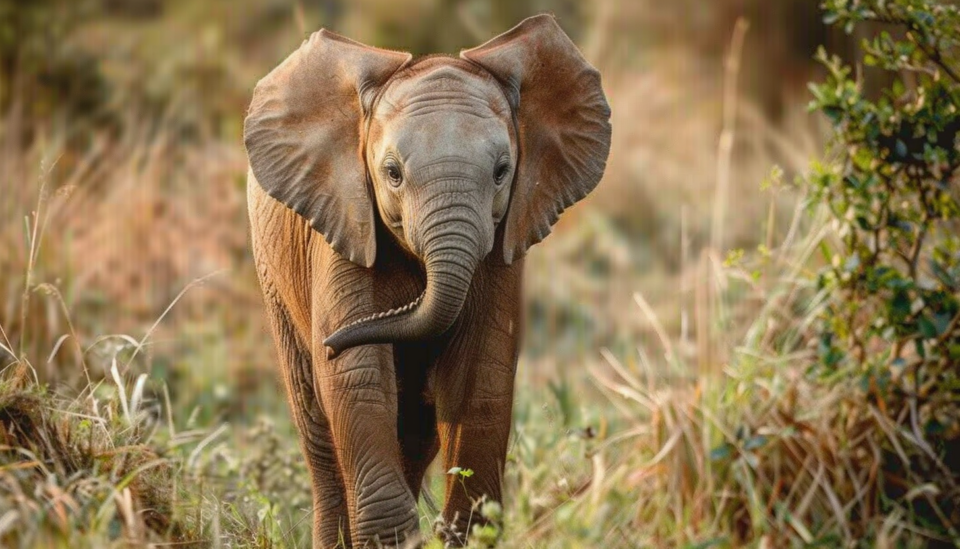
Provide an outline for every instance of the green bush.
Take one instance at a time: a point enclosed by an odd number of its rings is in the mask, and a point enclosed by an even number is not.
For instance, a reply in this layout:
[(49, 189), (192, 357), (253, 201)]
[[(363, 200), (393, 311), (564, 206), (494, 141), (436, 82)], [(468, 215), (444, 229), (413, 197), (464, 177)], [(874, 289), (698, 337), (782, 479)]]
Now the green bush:
[(842, 26), (848, 33), (863, 22), (879, 23), (883, 31), (863, 41), (863, 65), (894, 77), (876, 98), (864, 93), (862, 73), (821, 51), (819, 57), (830, 73), (824, 83), (811, 87), (815, 98), (811, 108), (822, 112), (834, 126), (836, 161), (817, 167), (813, 176), (813, 203), (827, 206), (838, 238), (822, 244), (826, 262), (817, 279), (825, 301), (817, 330), (819, 358), (816, 373), (829, 381), (859, 382), (876, 412), (915, 443), (910, 446), (885, 448), (883, 505), (907, 506), (929, 531), (957, 542), (960, 519), (960, 299), (960, 153), (956, 136), (960, 130), (960, 9), (928, 0), (826, 0), (825, 22)]

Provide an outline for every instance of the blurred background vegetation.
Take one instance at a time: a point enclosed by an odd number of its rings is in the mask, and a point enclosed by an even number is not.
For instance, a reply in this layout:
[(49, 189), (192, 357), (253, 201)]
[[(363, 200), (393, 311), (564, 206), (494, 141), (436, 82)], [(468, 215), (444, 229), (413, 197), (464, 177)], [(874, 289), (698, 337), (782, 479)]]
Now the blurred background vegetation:
[[(852, 62), (860, 40), (884, 25), (867, 22), (848, 33), (826, 25), (814, 0), (596, 0), (0, 0), (0, 367), (17, 366), (0, 386), (0, 443), (29, 449), (38, 462), (55, 463), (41, 475), (0, 473), (0, 538), (26, 546), (45, 540), (75, 540), (91, 516), (89, 546), (125, 541), (201, 540), (214, 546), (302, 546), (309, 537), (309, 507), (298, 450), (275, 373), (275, 361), (248, 248), (244, 187), (247, 167), (241, 137), (243, 120), (254, 84), (320, 26), (375, 46), (449, 55), (478, 44), (534, 13), (552, 12), (601, 73), (613, 114), (614, 139), (607, 171), (597, 191), (565, 216), (551, 238), (531, 251), (527, 264), (527, 336), (518, 376), (517, 425), (508, 465), (507, 538), (517, 546), (677, 546), (727, 546), (743, 540), (776, 545), (758, 518), (789, 485), (783, 478), (768, 503), (746, 489), (717, 496), (723, 478), (749, 478), (749, 451), (761, 447), (767, 418), (823, 435), (839, 424), (810, 418), (810, 406), (844, 406), (846, 395), (821, 395), (797, 381), (813, 350), (787, 346), (792, 354), (759, 360), (774, 342), (799, 341), (814, 289), (802, 281), (818, 264), (812, 256), (825, 220), (802, 214), (808, 193), (794, 182), (823, 151), (830, 131), (825, 120), (808, 112), (808, 83), (826, 77), (813, 55), (820, 45)], [(836, 497), (814, 470), (794, 516), (783, 519), (794, 540), (820, 541), (810, 524), (831, 526)], [(880, 70), (861, 67), (866, 95), (878, 93), (891, 79)], [(80, 483), (89, 468), (111, 472), (104, 493)], [(121, 448), (145, 448), (133, 458), (100, 460)], [(665, 497), (637, 508), (637, 491)], [(156, 461), (165, 464), (147, 479), (136, 473)], [(23, 433), (52, 428), (41, 444)], [(667, 494), (699, 503), (679, 508)], [(741, 450), (745, 461), (722, 461)], [(78, 416), (94, 423), (70, 428)], [(47, 483), (31, 500), (38, 478)], [(640, 522), (656, 525), (637, 535)]]
[[(49, 193), (68, 188), (74, 194), (48, 222), (58, 229), (46, 239), (45, 253), (56, 257), (57, 271), (70, 307), (98, 310), (92, 318), (118, 329), (153, 321), (185, 284), (202, 275), (223, 271), (178, 307), (174, 315), (210, 321), (209, 299), (259, 306), (247, 254), (242, 187), (246, 164), (239, 138), (252, 86), (314, 30), (324, 26), (367, 43), (421, 53), (456, 53), (505, 30), (525, 16), (550, 10), (601, 71), (614, 114), (614, 144), (606, 179), (589, 201), (562, 221), (561, 236), (568, 227), (578, 234), (559, 237), (531, 259), (531, 318), (535, 325), (528, 348), (578, 359), (602, 345), (628, 344), (646, 331), (620, 305), (641, 287), (637, 278), (649, 278), (648, 291), (670, 327), (680, 327), (680, 301), (693, 291), (689, 265), (711, 242), (713, 219), (721, 214), (723, 248), (751, 247), (761, 242), (764, 225), (793, 210), (795, 196), (778, 196), (770, 218), (771, 198), (753, 192), (775, 162), (793, 177), (819, 149), (822, 131), (806, 113), (806, 84), (818, 71), (811, 55), (822, 42), (844, 50), (853, 39), (825, 28), (813, 2), (742, 0), (709, 3), (582, 2), (577, 0), (485, 1), (450, 0), (382, 1), (217, 0), (206, 2), (146, 0), (0, 0), (0, 110), (3, 120), (5, 240), (4, 267), (23, 259), (22, 215), (34, 209), (42, 178)], [(731, 183), (722, 213), (716, 210), (717, 144), (723, 121), (723, 59), (739, 17), (753, 22), (743, 47)], [(244, 356), (235, 348), (228, 359), (238, 367), (259, 369), (269, 355)], [(259, 322), (259, 314), (240, 313), (234, 306), (227, 331), (262, 328), (236, 325)], [(20, 289), (8, 276), (3, 303), (8, 327)], [(583, 262), (564, 277), (541, 277), (553, 263)]]

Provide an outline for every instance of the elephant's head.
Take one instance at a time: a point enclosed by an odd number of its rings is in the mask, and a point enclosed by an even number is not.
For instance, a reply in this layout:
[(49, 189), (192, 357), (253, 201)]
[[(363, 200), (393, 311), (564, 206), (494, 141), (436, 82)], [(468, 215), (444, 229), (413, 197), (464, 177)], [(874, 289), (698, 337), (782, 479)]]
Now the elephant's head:
[(603, 173), (611, 139), (609, 112), (597, 71), (588, 64), (551, 16), (536, 16), (479, 47), (462, 52), (460, 58), (430, 57), (411, 62), (411, 55), (368, 47), (322, 29), (258, 84), (245, 125), (245, 140), (254, 176), (267, 193), (305, 217), (338, 253), (361, 266), (373, 267), (376, 251), (376, 216), (400, 244), (423, 262), (427, 279), (425, 292), (414, 302), (340, 328), (324, 341), (331, 356), (357, 345), (415, 340), (444, 333), (459, 316), (477, 266), (493, 250), (498, 260), (509, 264), (546, 236), (562, 211), (594, 189)]

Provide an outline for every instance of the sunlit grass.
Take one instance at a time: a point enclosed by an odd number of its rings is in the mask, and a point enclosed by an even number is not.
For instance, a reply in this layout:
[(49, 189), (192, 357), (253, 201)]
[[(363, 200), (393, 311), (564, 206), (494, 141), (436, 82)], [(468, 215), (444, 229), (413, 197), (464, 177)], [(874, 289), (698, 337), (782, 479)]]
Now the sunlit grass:
[[(501, 541), (502, 547), (661, 547), (914, 546), (931, 536), (922, 516), (937, 487), (916, 475), (894, 478), (914, 508), (890, 506), (882, 464), (896, 464), (917, 441), (891, 423), (855, 383), (825, 382), (806, 375), (813, 355), (806, 336), (820, 300), (810, 282), (820, 240), (830, 236), (822, 218), (807, 216), (801, 189), (779, 183), (761, 191), (761, 181), (776, 161), (790, 174), (802, 173), (822, 141), (816, 122), (797, 117), (775, 127), (752, 105), (740, 103), (730, 150), (717, 147), (721, 94), (707, 104), (654, 67), (640, 71), (612, 62), (603, 72), (618, 132), (606, 178), (591, 204), (569, 211), (554, 236), (532, 251), (527, 261), (529, 326), (518, 375), (512, 440), (507, 458)], [(3, 180), (0, 229), (0, 545), (11, 547), (201, 546), (206, 547), (308, 547), (311, 521), (309, 483), (280, 387), (247, 247), (242, 187), (246, 166), (240, 143), (183, 140), (175, 128), (137, 122), (138, 113), (128, 113), (129, 123), (115, 133), (90, 131), (91, 146), (78, 153), (52, 130), (24, 149), (8, 145), (11, 125), (0, 138)], [(434, 467), (420, 509), (423, 532), (433, 531), (447, 472)], [(612, 11), (585, 32), (589, 53), (603, 51), (618, 19)], [(718, 171), (727, 182), (726, 209), (716, 216)]]
[[(910, 444), (909, 436), (896, 431), (855, 384), (820, 384), (803, 374), (810, 357), (801, 337), (818, 302), (801, 271), (811, 260), (821, 234), (797, 230), (796, 238), (764, 254), (721, 264), (708, 258), (699, 264), (696, 310), (710, 310), (709, 327), (687, 343), (668, 335), (641, 294), (621, 314), (635, 315), (659, 336), (630, 352), (601, 351), (574, 370), (558, 361), (548, 384), (531, 382), (546, 375), (544, 358), (525, 357), (520, 366), (513, 438), (508, 455), (502, 536), (503, 547), (768, 546), (851, 543), (863, 537), (909, 545), (926, 534), (907, 510), (884, 509), (878, 454), (885, 443)], [(61, 389), (41, 381), (33, 360), (16, 352), (16, 335), (5, 331), (4, 352), (16, 359), (5, 364), (0, 391), (4, 449), (0, 454), (0, 537), (7, 546), (121, 546), (172, 543), (243, 547), (304, 547), (309, 541), (309, 485), (282, 400), (245, 392), (205, 353), (188, 353), (168, 370), (158, 353), (148, 352), (153, 323), (139, 335), (97, 336), (77, 344), (79, 364), (91, 372), (91, 382)], [(748, 310), (752, 323), (732, 337), (725, 335), (736, 308)], [(425, 501), (422, 507), (424, 532), (433, 529), (437, 512)], [(41, 357), (54, 365), (67, 343), (60, 341)], [(444, 471), (434, 471), (431, 487), (434, 501), (439, 501)], [(717, 360), (705, 363), (683, 346), (709, 350)], [(278, 420), (241, 424), (258, 410)], [(235, 406), (248, 397), (255, 403), (239, 416)], [(923, 484), (916, 484), (916, 498), (924, 498)], [(51, 291), (33, 299), (56, 299)]]

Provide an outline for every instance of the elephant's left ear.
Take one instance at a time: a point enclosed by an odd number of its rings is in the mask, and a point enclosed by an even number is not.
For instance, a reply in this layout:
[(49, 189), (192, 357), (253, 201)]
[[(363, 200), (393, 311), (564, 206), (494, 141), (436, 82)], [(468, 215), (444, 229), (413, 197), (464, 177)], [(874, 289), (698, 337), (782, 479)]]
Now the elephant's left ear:
[(517, 116), (520, 157), (504, 234), (504, 259), (508, 264), (525, 254), (527, 249), (547, 236), (563, 210), (586, 196), (598, 183), (604, 171), (611, 141), (610, 110), (601, 86), (599, 72), (586, 61), (573, 43), (550, 15), (539, 15), (525, 20), (509, 31), (475, 48), (461, 52), (461, 57), (481, 66), (496, 77), (505, 88)]

